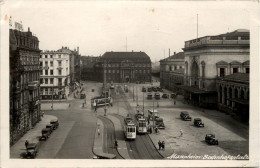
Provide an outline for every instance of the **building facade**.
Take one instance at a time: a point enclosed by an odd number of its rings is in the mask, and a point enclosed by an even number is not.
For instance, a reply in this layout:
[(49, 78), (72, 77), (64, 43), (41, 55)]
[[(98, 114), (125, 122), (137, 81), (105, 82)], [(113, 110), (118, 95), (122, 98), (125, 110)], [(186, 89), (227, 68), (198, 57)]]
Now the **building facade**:
[(173, 53), (175, 54), (171, 56), (162, 60), (160, 60), (160, 83), (161, 87), (165, 88), (172, 91), (176, 92), (180, 90), (177, 86), (185, 84), (184, 83), (184, 52), (181, 52), (177, 53)]
[(86, 80), (95, 81), (96, 79), (96, 74), (94, 72), (94, 67), (98, 61), (99, 59), (99, 57), (89, 56), (82, 56), (81, 59), (82, 62), (81, 77), (82, 80)]
[(235, 73), (239, 73), (249, 71), (249, 66), (246, 64), (249, 60), (250, 44), (250, 40), (249, 31), (241, 29), (233, 32), (228, 33), (215, 36), (210, 36), (202, 37), (197, 39), (191, 40), (185, 42), (185, 47), (183, 48), (185, 57), (185, 59), (184, 86), (183, 84), (182, 88), (185, 92), (185, 99), (192, 101), (196, 105), (204, 107), (217, 107), (217, 96), (216, 83), (217, 77), (230, 75)]
[(131, 51), (133, 52), (107, 52), (101, 57), (100, 58), (99, 62), (95, 65), (94, 70), (97, 75), (96, 81), (104, 82), (105, 79), (107, 83), (108, 82), (124, 83), (133, 82), (151, 82), (151, 61), (149, 56), (144, 52), (135, 52)]
[(249, 121), (249, 71), (245, 72), (247, 73), (234, 73), (230, 75), (224, 76), (219, 77), (217, 80), (218, 103), (218, 107), (220, 110), (230, 114), (238, 116), (244, 121)]
[(39, 100), (40, 98), (40, 89), (39, 85), (40, 75), (40, 64), (39, 60), (40, 58), (39, 41), (37, 37), (33, 35), (29, 27), (27, 32), (19, 30), (9, 29), (10, 57), (9, 55), (10, 63), (10, 95), (10, 145), (12, 145), (18, 140), (30, 129), (35, 126), (37, 122), (41, 121)]
[(71, 57), (70, 52), (64, 51), (49, 51), (45, 50), (47, 51), (42, 52), (40, 56), (40, 64), (42, 68), (40, 79), (41, 88), (40, 91), (41, 95), (41, 99), (60, 99), (65, 98), (64, 96), (66, 92), (65, 87), (69, 85), (71, 81), (71, 77), (72, 75), (70, 69)]

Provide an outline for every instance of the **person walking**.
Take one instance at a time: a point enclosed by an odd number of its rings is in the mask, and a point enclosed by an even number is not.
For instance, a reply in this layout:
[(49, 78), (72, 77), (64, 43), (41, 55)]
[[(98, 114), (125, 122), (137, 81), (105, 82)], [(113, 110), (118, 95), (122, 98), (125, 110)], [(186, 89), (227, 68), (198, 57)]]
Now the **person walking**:
[(161, 146), (162, 144), (160, 140), (159, 140), (158, 144), (159, 148), (159, 150), (161, 150)]
[(118, 143), (116, 139), (115, 141), (115, 148), (119, 147), (118, 146)]
[(97, 132), (98, 130), (98, 136), (100, 136), (100, 129), (98, 128)]
[(161, 146), (162, 146), (162, 150), (166, 149), (165, 148), (165, 142), (163, 140)]
[(26, 139), (25, 144), (26, 150), (29, 143)]
[(184, 136), (183, 135), (183, 132), (180, 128), (180, 137)]

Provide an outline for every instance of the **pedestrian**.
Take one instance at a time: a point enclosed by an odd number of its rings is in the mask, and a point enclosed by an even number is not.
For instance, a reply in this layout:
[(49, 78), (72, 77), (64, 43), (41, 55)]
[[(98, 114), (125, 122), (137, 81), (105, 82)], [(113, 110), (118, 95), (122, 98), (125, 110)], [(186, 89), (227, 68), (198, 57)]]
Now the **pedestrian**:
[(155, 131), (157, 135), (158, 132), (158, 127), (155, 127)]
[(100, 129), (98, 128), (97, 132), (98, 130), (98, 136), (100, 136)]
[(165, 142), (163, 140), (161, 146), (162, 146), (162, 150), (166, 149), (165, 148)]
[(148, 118), (148, 126), (150, 123), (150, 118)]
[(174, 105), (176, 105), (176, 101), (174, 99)]
[(160, 140), (159, 140), (158, 144), (159, 148), (159, 150), (161, 150), (161, 146), (162, 144)]
[(116, 139), (115, 141), (115, 148), (119, 147), (118, 146), (118, 143)]
[(97, 112), (97, 106), (95, 106), (95, 111), (93, 112)]
[(183, 135), (183, 132), (180, 128), (180, 137), (184, 136)]
[(26, 139), (25, 144), (26, 150), (29, 143)]

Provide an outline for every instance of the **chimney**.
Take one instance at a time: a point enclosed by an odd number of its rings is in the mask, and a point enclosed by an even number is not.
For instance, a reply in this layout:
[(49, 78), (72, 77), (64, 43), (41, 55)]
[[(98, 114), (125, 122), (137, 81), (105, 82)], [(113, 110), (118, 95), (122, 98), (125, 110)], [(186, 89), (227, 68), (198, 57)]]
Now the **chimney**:
[(177, 52), (174, 52), (174, 56), (176, 53)]
[(79, 47), (77, 47), (77, 52), (79, 55)]
[(169, 49), (169, 58), (170, 56), (170, 47)]
[(28, 27), (28, 32), (30, 32), (30, 27)]

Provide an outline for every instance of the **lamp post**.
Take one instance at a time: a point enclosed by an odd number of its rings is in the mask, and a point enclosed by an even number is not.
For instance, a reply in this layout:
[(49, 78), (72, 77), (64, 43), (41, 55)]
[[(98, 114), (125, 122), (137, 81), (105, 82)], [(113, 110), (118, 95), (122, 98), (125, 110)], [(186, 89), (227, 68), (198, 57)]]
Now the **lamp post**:
[(143, 94), (143, 111), (142, 109), (143, 112), (143, 116), (144, 114), (144, 91)]
[(154, 111), (154, 98), (153, 100), (153, 130), (155, 128), (155, 124)]
[(134, 98), (134, 84), (133, 87), (133, 103), (135, 101)]

